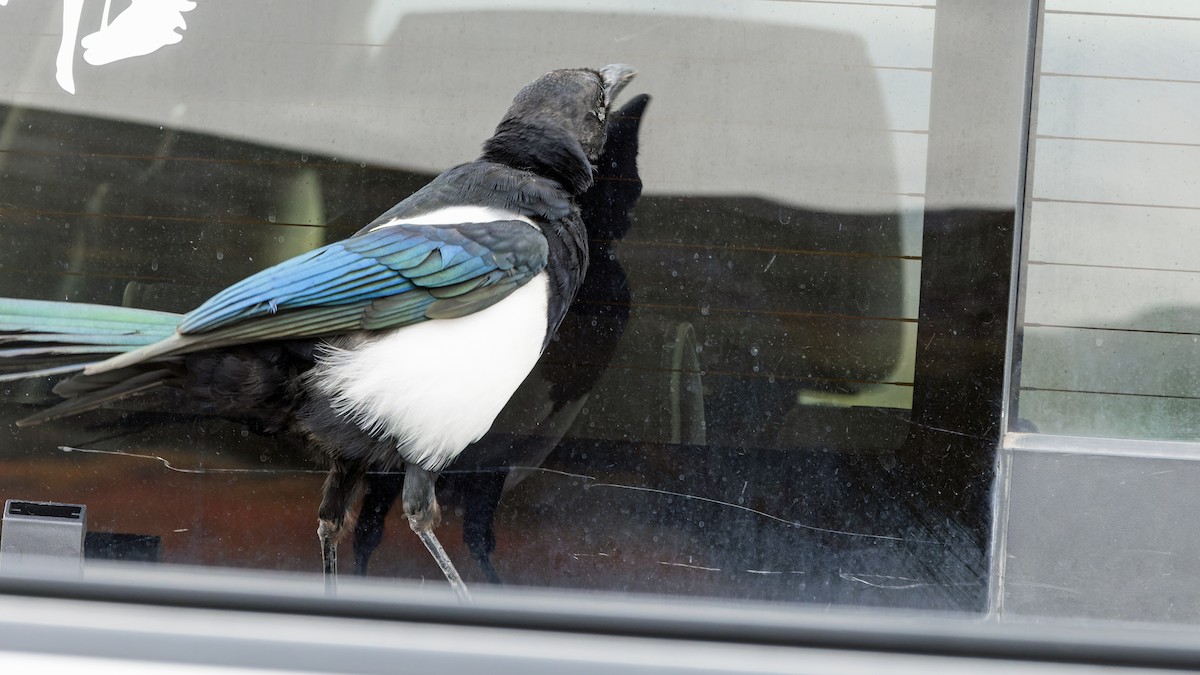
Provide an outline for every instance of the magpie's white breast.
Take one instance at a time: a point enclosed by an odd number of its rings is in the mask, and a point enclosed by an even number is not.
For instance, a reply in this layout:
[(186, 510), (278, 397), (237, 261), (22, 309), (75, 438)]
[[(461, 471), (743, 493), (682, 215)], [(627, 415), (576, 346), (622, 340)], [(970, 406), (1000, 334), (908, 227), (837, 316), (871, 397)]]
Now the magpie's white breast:
[[(306, 388), (329, 400), (335, 411), (348, 417), (369, 434), (392, 440), (403, 459), (435, 472), (444, 468), (464, 447), (483, 436), (539, 358), (549, 325), (548, 316), (550, 284), (544, 271), (497, 304), (461, 318), (427, 321), (380, 333), (359, 333), (332, 339), (320, 348), (317, 364), (305, 378)], [(372, 229), (407, 225), (522, 220), (537, 228), (531, 219), (496, 208), (457, 205), (415, 217), (395, 219)]]

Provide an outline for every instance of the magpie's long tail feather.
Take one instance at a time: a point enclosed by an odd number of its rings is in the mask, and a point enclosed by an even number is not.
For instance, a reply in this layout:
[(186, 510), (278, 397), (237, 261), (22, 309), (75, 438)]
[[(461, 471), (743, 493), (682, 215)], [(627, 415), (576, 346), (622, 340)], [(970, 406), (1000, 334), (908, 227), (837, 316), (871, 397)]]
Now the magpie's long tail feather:
[(113, 344), (138, 345), (147, 344), (173, 333), (182, 318), (181, 314), (136, 308), (83, 303), (7, 298), (0, 298), (0, 334), (7, 338), (22, 334), (50, 333), (65, 336), (110, 336)]
[(177, 314), (134, 308), (80, 303), (4, 298), (0, 298), (0, 345), (7, 347), (0, 350), (0, 359), (32, 355), (55, 355), (123, 352), (156, 342), (172, 334), (183, 316)]
[[(74, 373), (114, 355), (138, 349), (173, 335), (182, 315), (142, 309), (80, 303), (0, 298), (0, 371), (0, 382)], [(171, 374), (160, 366), (140, 373), (125, 372), (116, 377), (102, 378), (72, 378), (59, 384), (55, 391), (69, 400), (19, 422), (23, 426), (98, 407), (108, 402), (138, 394), (160, 386)]]

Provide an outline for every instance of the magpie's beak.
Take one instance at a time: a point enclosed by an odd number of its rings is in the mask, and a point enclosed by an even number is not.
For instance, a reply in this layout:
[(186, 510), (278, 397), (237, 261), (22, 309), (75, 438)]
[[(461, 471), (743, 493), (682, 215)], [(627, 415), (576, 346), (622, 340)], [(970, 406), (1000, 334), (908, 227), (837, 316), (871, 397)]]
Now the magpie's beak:
[(598, 71), (601, 77), (607, 104), (611, 106), (624, 86), (636, 76), (637, 72), (633, 67), (623, 64), (609, 64)]

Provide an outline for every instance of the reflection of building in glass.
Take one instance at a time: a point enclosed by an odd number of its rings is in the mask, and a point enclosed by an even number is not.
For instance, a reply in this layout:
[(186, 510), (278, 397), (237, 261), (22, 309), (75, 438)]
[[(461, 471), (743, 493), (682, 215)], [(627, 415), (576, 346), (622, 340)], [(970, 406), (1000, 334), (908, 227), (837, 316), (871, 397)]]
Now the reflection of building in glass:
[(1026, 225), (1028, 242), (1023, 301), (1023, 345), (1018, 416), (1024, 426), (1049, 434), (1194, 442), (1200, 439), (1200, 282), (1195, 260), (1200, 241), (1195, 221), (1200, 202), (1195, 176), (1200, 175), (1200, 132), (1194, 113), (1198, 90), (1197, 11), (1195, 3), (1165, 3), (1161, 10), (1150, 11), (1143, 2), (1112, 3), (1111, 13), (1088, 13), (1077, 3), (1058, 1), (1047, 4), (1039, 76), (1030, 201)]

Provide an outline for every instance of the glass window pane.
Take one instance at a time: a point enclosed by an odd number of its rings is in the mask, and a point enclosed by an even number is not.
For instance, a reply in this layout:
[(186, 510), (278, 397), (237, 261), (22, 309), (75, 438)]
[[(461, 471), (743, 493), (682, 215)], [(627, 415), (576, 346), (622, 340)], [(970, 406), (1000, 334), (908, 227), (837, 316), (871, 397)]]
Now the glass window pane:
[[(275, 263), (347, 237), (450, 166), (474, 159), (520, 87), (552, 68), (628, 62), (640, 71), (620, 102), (650, 94), (645, 113), (630, 114), (583, 201), (593, 259), (586, 280), (556, 339), (489, 432), (443, 472), (436, 489), (446, 516), (438, 534), (467, 581), (802, 601), (983, 610), (986, 602), (990, 493), (1003, 364), (1027, 7), (1007, 6), (1001, 48), (981, 62), (933, 47), (1000, 33), (965, 3), (855, 2), (640, 3), (526, 2), (487, 10), (471, 3), (340, 2), (336, 3), (177, 1), (152, 19), (144, 3), (11, 3), (0, 8), (0, 61), (18, 66), (0, 74), (0, 221), (16, 243), (0, 253), (0, 295), (186, 312), (224, 287)], [(54, 404), (53, 377), (6, 383), (3, 495), (87, 505), (91, 557), (320, 572), (314, 525), (326, 472), (276, 429), (292, 408), (221, 410), (222, 397), (172, 386), (206, 371), (196, 360), (170, 363), (166, 385), (81, 414), (18, 430), (9, 423)], [(401, 517), (399, 466), (369, 473), (358, 527), (341, 542), (342, 570), (441, 583), (441, 574)], [(991, 127), (966, 134), (989, 95), (1009, 103)], [(309, 353), (267, 344), (275, 358), (311, 368)]]

